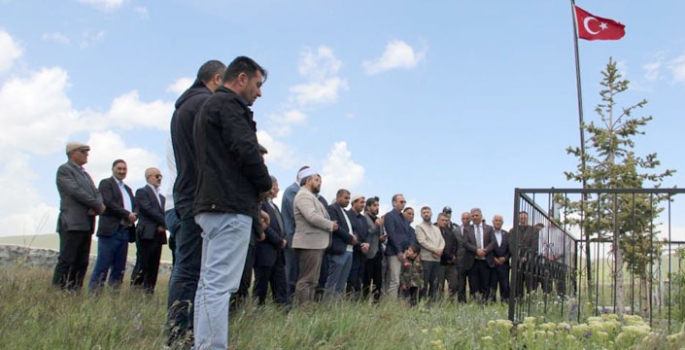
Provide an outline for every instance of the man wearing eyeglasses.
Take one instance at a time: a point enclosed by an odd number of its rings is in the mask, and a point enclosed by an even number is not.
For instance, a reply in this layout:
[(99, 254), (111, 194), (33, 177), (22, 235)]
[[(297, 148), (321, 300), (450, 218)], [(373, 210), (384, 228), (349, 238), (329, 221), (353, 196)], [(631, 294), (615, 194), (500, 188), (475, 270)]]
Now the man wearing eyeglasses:
[(404, 253), (411, 243), (412, 239), (410, 231), (410, 224), (402, 213), (407, 201), (402, 194), (397, 194), (392, 197), (392, 203), (393, 209), (385, 215), (385, 230), (387, 234), (387, 245), (385, 254), (387, 258), (389, 271), (388, 272), (388, 284), (387, 295), (392, 299), (398, 298), (399, 279), (402, 265), (405, 261)]
[(56, 183), (60, 198), (60, 210), (56, 229), (60, 237), (60, 252), (55, 269), (52, 283), (57, 287), (75, 291), (82, 287), (88, 265), (91, 240), (95, 222), (95, 216), (103, 213), (106, 209), (101, 194), (94, 184), (92, 179), (82, 166), (87, 163), (90, 146), (77, 142), (69, 142), (66, 147), (66, 154), (69, 160), (59, 167), (56, 176)]
[(137, 230), (136, 245), (138, 249), (136, 267), (133, 272), (131, 284), (134, 286), (141, 286), (146, 293), (152, 294), (156, 284), (162, 248), (167, 242), (165, 218), (164, 212), (165, 198), (161, 193), (160, 188), (162, 180), (162, 175), (159, 169), (155, 168), (148, 168), (145, 172), (145, 176), (147, 184), (136, 191), (135, 198), (138, 205), (139, 219)]

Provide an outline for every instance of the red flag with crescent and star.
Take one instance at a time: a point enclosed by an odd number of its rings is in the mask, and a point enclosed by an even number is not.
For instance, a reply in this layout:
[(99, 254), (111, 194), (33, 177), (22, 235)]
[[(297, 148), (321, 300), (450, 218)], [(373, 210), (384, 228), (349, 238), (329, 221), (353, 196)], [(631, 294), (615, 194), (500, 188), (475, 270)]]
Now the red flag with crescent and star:
[(584, 10), (574, 5), (577, 28), (579, 38), (587, 40), (620, 40), (625, 34), (625, 26), (619, 22), (613, 20), (595, 16)]

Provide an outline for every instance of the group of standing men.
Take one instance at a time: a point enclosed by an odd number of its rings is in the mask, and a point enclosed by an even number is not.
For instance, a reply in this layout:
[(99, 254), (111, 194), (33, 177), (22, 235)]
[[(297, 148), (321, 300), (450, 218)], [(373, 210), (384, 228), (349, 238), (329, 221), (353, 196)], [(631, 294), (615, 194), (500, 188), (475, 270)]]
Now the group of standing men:
[(90, 149), (88, 145), (77, 142), (69, 142), (66, 147), (67, 161), (58, 168), (56, 182), (61, 201), (57, 227), (60, 238), (60, 252), (53, 276), (53, 285), (63, 289), (74, 291), (79, 290), (83, 285), (88, 266), (91, 243), (91, 236), (95, 228), (95, 217), (100, 216), (97, 230), (98, 242), (98, 251), (96, 263), (91, 276), (89, 287), (90, 292), (96, 292), (102, 288), (107, 280), (109, 285), (113, 287), (119, 286), (123, 280), (126, 264), (129, 242), (135, 242), (137, 249), (136, 264), (131, 277), (131, 285), (140, 287), (148, 293), (152, 293), (156, 284), (162, 247), (167, 241), (164, 211), (165, 197), (159, 193), (162, 176), (157, 168), (149, 168), (145, 171), (146, 185), (136, 191), (135, 196), (130, 187), (123, 182), (127, 174), (127, 163), (121, 159), (114, 160), (112, 167), (112, 177), (102, 179), (97, 188), (90, 176), (82, 166), (87, 163)]
[(227, 66), (213, 59), (202, 65), (193, 84), (177, 100), (170, 127), (169, 163), (173, 186), (165, 211), (165, 197), (158, 193), (162, 175), (154, 167), (145, 172), (148, 185), (138, 190), (135, 197), (122, 181), (125, 176), (125, 162), (118, 160), (113, 163), (113, 177), (101, 181), (99, 191), (82, 167), (87, 161), (88, 146), (76, 143), (67, 145), (69, 161), (59, 168), (57, 178), (62, 206), (57, 230), (61, 235), (60, 261), (55, 272), (55, 283), (72, 288), (79, 287), (84, 277), (95, 215), (100, 215), (98, 260), (91, 285), (101, 286), (110, 269), (110, 283), (118, 284), (123, 274), (120, 257), (127, 241), (134, 237), (140, 248), (155, 246), (154, 253), (140, 255), (140, 271), (149, 271), (145, 261), (159, 260), (157, 245), (164, 244), (168, 227), (174, 238), (174, 264), (169, 287), (166, 335), (169, 345), (198, 349), (226, 349), (228, 345), (228, 317), (231, 294), (244, 295), (255, 273), (254, 296), (263, 304), (270, 285), (275, 302), (303, 304), (316, 300), (318, 294), (336, 301), (346, 292), (362, 298), (371, 294), (376, 301), (384, 291), (391, 299), (399, 296), (401, 267), (407, 263), (405, 252), (411, 244), (421, 244), (428, 294), (434, 297), (448, 279), (450, 292), (465, 302), (467, 278), (472, 292), (488, 299), (495, 276), (505, 294), (507, 289), (510, 251), (509, 234), (501, 230), (502, 216), (494, 216), (493, 227), (483, 224), (481, 210), (475, 209), (462, 215), (462, 227), (451, 223), (451, 209), (446, 207), (433, 226), (430, 208), (421, 208), (422, 221), (415, 232), (411, 225), (414, 214), (400, 193), (392, 197), (392, 211), (380, 217), (378, 197), (365, 198), (341, 188), (330, 206), (320, 194), (322, 178), (314, 169), (305, 166), (297, 173), (297, 181), (285, 190), (281, 210), (272, 202), (279, 192), (278, 183), (269, 173), (262, 156), (266, 151), (258, 142), (251, 106), (260, 95), (268, 72), (249, 57), (239, 56)]

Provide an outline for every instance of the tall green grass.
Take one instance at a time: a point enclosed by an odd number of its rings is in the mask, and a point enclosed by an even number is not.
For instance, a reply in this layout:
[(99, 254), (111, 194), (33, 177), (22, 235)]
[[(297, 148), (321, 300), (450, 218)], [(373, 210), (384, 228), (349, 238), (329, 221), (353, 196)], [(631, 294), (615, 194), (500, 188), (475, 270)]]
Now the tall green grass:
[[(581, 338), (566, 341), (573, 331), (560, 325), (555, 331), (538, 332), (536, 327), (543, 327), (541, 320), (522, 336), (513, 337), (518, 332), (504, 321), (495, 323), (488, 321), (506, 318), (507, 308), (503, 305), (486, 306), (471, 304), (464, 305), (442, 302), (411, 307), (402, 302), (386, 301), (376, 304), (365, 302), (348, 302), (314, 304), (288, 310), (270, 304), (260, 307), (249, 301), (241, 309), (231, 314), (230, 339), (231, 349), (329, 349), (527, 349), (540, 348), (533, 344), (557, 344), (554, 349), (577, 349), (580, 343), (587, 348), (616, 348), (610, 338)], [(22, 267), (13, 267), (0, 270), (0, 349), (163, 349), (165, 339), (163, 332), (166, 311), (167, 279), (160, 280), (155, 295), (148, 296), (125, 285), (118, 291), (105, 290), (99, 295), (58, 291), (49, 286), (51, 271)], [(666, 343), (664, 335), (655, 334), (653, 340), (658, 347), (666, 349), (681, 348), (683, 343)], [(685, 333), (680, 332), (677, 339), (685, 340)], [(501, 339), (503, 343), (493, 343), (493, 339)]]

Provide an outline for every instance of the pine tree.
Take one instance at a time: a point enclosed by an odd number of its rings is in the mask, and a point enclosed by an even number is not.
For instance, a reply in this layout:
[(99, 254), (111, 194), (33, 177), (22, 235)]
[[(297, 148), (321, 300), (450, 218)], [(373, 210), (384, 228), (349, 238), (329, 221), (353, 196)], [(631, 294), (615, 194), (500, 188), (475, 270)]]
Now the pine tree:
[[(600, 120), (596, 123), (592, 121), (582, 127), (589, 136), (586, 140), (585, 168), (582, 164), (582, 153), (580, 147), (569, 147), (566, 151), (579, 159), (579, 164), (575, 172), (565, 172), (567, 179), (581, 183), (585, 180), (589, 189), (632, 189), (652, 186), (658, 189), (664, 178), (672, 175), (676, 170), (657, 171), (660, 163), (655, 152), (642, 157), (637, 156), (633, 150), (635, 136), (644, 135), (643, 129), (653, 117), (634, 117), (633, 113), (645, 107), (647, 101), (643, 100), (628, 107), (618, 108), (615, 98), (628, 89), (629, 81), (622, 78), (614, 61), (610, 58), (606, 68), (602, 73), (601, 103), (595, 108)], [(656, 218), (663, 209), (658, 204), (666, 198), (658, 195), (620, 193), (591, 196), (581, 201), (565, 201), (563, 205), (571, 215), (566, 218), (570, 224), (583, 225), (583, 229), (593, 240), (610, 241), (615, 267), (612, 276), (615, 280), (616, 292), (615, 312), (622, 315), (624, 308), (623, 272), (625, 268), (639, 278), (641, 295), (644, 301), (648, 294), (647, 286), (652, 277), (649, 267), (660, 257), (660, 244), (657, 238)], [(643, 302), (643, 307), (647, 306), (648, 302)]]

